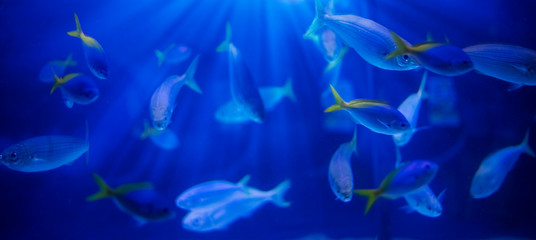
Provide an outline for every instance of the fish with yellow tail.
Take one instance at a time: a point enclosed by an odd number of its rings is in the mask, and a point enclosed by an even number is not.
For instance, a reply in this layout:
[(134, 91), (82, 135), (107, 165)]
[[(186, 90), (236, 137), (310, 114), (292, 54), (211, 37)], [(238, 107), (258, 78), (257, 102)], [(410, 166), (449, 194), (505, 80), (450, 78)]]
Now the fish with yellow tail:
[(94, 201), (107, 198), (112, 198), (117, 206), (124, 212), (131, 215), (135, 219), (136, 219), (139, 225), (145, 224), (148, 221), (158, 221), (170, 219), (175, 217), (175, 213), (170, 202), (153, 189), (152, 184), (148, 182), (142, 182), (126, 184), (113, 188), (109, 187), (107, 183), (97, 174), (93, 173), (93, 177), (100, 190), (96, 193), (86, 198), (86, 201)]
[(408, 54), (416, 62), (421, 66), (430, 71), (445, 76), (456, 76), (464, 74), (473, 69), (473, 63), (467, 54), (461, 49), (450, 44), (445, 44), (433, 42), (427, 42), (411, 46), (409, 45), (395, 33), (391, 31), (391, 34), (396, 44), (397, 48), (384, 58), (387, 59), (391, 59)]
[(70, 36), (76, 37), (81, 39), (81, 41), (86, 61), (87, 64), (91, 72), (97, 77), (101, 79), (106, 79), (109, 75), (109, 65), (107, 56), (104, 51), (102, 47), (97, 40), (83, 33), (79, 21), (78, 17), (76, 13), (74, 13), (75, 20), (77, 29), (75, 31), (71, 31), (67, 33)]
[(62, 61), (51, 61), (44, 65), (40, 71), (39, 76), (39, 80), (46, 83), (50, 82), (54, 82), (54, 75), (63, 76), (65, 69), (69, 66), (76, 66), (77, 62), (73, 60), (72, 56), (72, 52), (67, 58), (66, 60)]
[(403, 114), (395, 108), (389, 105), (385, 102), (376, 100), (360, 99), (353, 100), (349, 102), (345, 102), (339, 95), (335, 89), (330, 85), (335, 100), (335, 104), (326, 109), (325, 112), (329, 112), (341, 110), (348, 112), (355, 124), (360, 124), (375, 132), (388, 135), (391, 135), (404, 132), (410, 130), (411, 126), (410, 124)]
[(372, 206), (379, 197), (382, 197), (392, 199), (396, 199), (416, 191), (427, 185), (435, 176), (439, 168), (437, 164), (432, 162), (421, 160), (417, 160), (415, 161), (402, 163), (399, 167), (393, 170), (386, 176), (377, 189), (358, 189), (354, 190), (354, 193), (368, 198), (365, 214), (367, 214)]

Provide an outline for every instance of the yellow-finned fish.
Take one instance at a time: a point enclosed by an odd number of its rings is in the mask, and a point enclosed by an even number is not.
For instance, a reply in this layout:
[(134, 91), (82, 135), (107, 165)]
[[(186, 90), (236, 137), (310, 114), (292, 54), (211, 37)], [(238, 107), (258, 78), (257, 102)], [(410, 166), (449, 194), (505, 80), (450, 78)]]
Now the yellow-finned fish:
[(102, 47), (97, 40), (83, 33), (79, 21), (77, 14), (74, 14), (77, 30), (68, 32), (67, 34), (74, 37), (80, 38), (84, 52), (87, 64), (91, 72), (97, 77), (101, 79), (106, 79), (109, 75), (109, 65), (107, 56), (104, 51)]
[(330, 85), (336, 103), (325, 110), (325, 112), (330, 112), (340, 110), (344, 110), (349, 113), (353, 121), (357, 124), (361, 124), (366, 127), (375, 132), (390, 135), (404, 132), (410, 130), (411, 126), (406, 118), (395, 108), (382, 101), (363, 99), (358, 99), (346, 102), (342, 99), (334, 88)]
[(357, 194), (368, 197), (367, 208), (366, 206), (365, 214), (367, 214), (374, 202), (380, 197), (395, 199), (404, 196), (420, 189), (428, 184), (435, 176), (439, 168), (437, 164), (432, 162), (421, 160), (417, 160), (415, 161), (402, 163), (399, 167), (391, 171), (384, 179), (380, 185), (380, 187), (376, 189), (358, 189), (353, 192)]

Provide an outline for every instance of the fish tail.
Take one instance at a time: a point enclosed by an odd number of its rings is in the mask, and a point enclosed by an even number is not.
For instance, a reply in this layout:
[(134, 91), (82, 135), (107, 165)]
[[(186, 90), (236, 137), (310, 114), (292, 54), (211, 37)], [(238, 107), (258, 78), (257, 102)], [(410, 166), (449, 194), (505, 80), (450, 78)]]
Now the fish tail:
[(354, 190), (355, 195), (356, 194), (367, 197), (368, 199), (367, 205), (365, 210), (364, 215), (366, 215), (369, 211), (371, 207), (374, 203), (379, 197), (379, 191), (376, 189), (358, 189)]
[(536, 155), (532, 149), (529, 145), (529, 137), (530, 129), (527, 129), (525, 136), (522, 143), (521, 142), (521, 146), (525, 147), (524, 148), (524, 152), (533, 157), (536, 157)]
[(76, 24), (77, 29), (75, 31), (71, 31), (67, 32), (67, 34), (74, 37), (81, 38), (82, 33), (83, 35), (82, 31), (77, 14), (75, 13), (74, 12), (74, 16)]
[(296, 102), (297, 100), (293, 89), (292, 82), (293, 82), (292, 78), (287, 78), (287, 80), (283, 88), (286, 95), (291, 101)]
[(195, 74), (198, 62), (199, 56), (200, 55), (197, 55), (188, 68), (185, 74), (185, 84), (189, 87), (194, 91), (200, 94), (202, 93), (202, 91), (197, 84), (197, 83), (194, 78), (194, 74)]
[(245, 175), (237, 184), (238, 185), (241, 187), (245, 187), (249, 181), (251, 176), (248, 174), (249, 175)]
[(77, 64), (77, 62), (72, 59), (73, 55), (74, 54), (70, 53), (66, 60), (64, 62), (64, 66), (76, 66)]
[(427, 79), (428, 71), (425, 70), (422, 77), (419, 89), (417, 95), (421, 97), (422, 98), (425, 94), (426, 96), (425, 90), (425, 86)]
[(333, 95), (335, 100), (335, 104), (326, 109), (324, 112), (329, 112), (341, 110), (347, 108), (347, 104), (339, 95), (332, 85), (330, 85), (331, 89)]
[(58, 77), (55, 73), (54, 75), (54, 83), (50, 91), (50, 95), (52, 95), (52, 94), (55, 90), (57, 88), (61, 85), (60, 83), (62, 80), (62, 78)]
[(96, 182), (99, 187), (99, 192), (96, 193), (86, 198), (86, 201), (93, 201), (102, 199), (114, 196), (115, 193), (99, 175), (95, 173), (93, 173), (93, 177), (95, 182)]
[(395, 50), (385, 57), (385, 59), (391, 59), (399, 56), (409, 52), (410, 50), (408, 46), (406, 44), (397, 34), (392, 31), (390, 32), (392, 36), (397, 48)]
[(231, 40), (232, 34), (231, 27), (229, 22), (227, 22), (226, 25), (226, 35), (225, 39), (216, 49), (217, 52), (223, 52), (228, 51)]
[(165, 54), (159, 50), (156, 49), (155, 52), (155, 54), (158, 60), (158, 66), (160, 67), (163, 63), (165, 59)]
[(291, 203), (284, 200), (284, 195), (286, 192), (290, 187), (290, 180), (285, 180), (277, 186), (274, 189), (270, 190), (272, 200), (274, 204), (280, 207), (286, 207), (290, 206)]
[(151, 133), (151, 128), (147, 120), (144, 120), (144, 129), (142, 133), (140, 135), (140, 140), (143, 140), (147, 138)]
[(352, 140), (349, 142), (351, 143), (349, 143), (353, 153), (357, 156), (358, 156), (357, 147), (357, 127), (354, 127), (354, 132)]
[(61, 78), (56, 75), (54, 75), (54, 84), (50, 92), (50, 94), (52, 94), (56, 88), (57, 88), (64, 84), (70, 80), (82, 74), (78, 73), (72, 73), (67, 75), (62, 78)]
[(339, 54), (336, 59), (335, 59), (332, 61), (330, 61), (324, 70), (324, 74), (334, 69), (339, 66), (342, 62), (342, 60), (346, 54), (348, 50), (348, 48), (349, 47), (345, 46), (343, 47), (342, 47)]
[(315, 0), (315, 13), (316, 15), (312, 23), (305, 34), (304, 33), (303, 38), (305, 38), (314, 39), (314, 35), (320, 28), (324, 26), (324, 18), (329, 12), (323, 5), (320, 0)]

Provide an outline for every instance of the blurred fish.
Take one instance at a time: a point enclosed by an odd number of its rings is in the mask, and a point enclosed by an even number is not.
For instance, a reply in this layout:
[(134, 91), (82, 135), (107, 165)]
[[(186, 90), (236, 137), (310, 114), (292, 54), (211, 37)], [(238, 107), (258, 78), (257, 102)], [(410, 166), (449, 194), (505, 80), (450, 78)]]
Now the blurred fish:
[(201, 94), (201, 90), (195, 81), (194, 76), (197, 67), (199, 56), (197, 56), (192, 62), (185, 73), (181, 76), (174, 75), (167, 78), (154, 92), (151, 98), (150, 105), (151, 120), (154, 127), (158, 130), (162, 130), (166, 129), (170, 122), (174, 110), (176, 106), (176, 97), (183, 85), (186, 85), (196, 92)]
[(140, 136), (141, 141), (142, 140), (148, 138), (157, 146), (163, 149), (168, 150), (175, 149), (180, 144), (179, 139), (174, 132), (168, 129), (162, 130), (163, 131), (158, 130), (155, 128), (151, 127), (149, 123), (146, 120), (144, 123), (144, 130)]
[(498, 151), (493, 153), (484, 159), (474, 176), (471, 183), (470, 193), (473, 198), (477, 199), (489, 197), (499, 189), (508, 173), (514, 166), (521, 154), (525, 153), (530, 155), (532, 157), (536, 157), (536, 155), (529, 145), (529, 131), (528, 129), (521, 144), (504, 148)]
[(536, 85), (536, 51), (518, 46), (498, 44), (481, 44), (464, 48), (463, 50), (469, 55), (474, 65), (474, 69), (480, 73), (500, 79), (514, 84), (513, 89), (524, 85), (528, 85), (532, 86)]
[(348, 112), (352, 119), (356, 124), (360, 124), (375, 132), (390, 135), (404, 132), (410, 130), (411, 126), (405, 117), (396, 109), (395, 109), (383, 101), (362, 99), (358, 99), (347, 102), (343, 100), (331, 85), (332, 92), (336, 103), (324, 111), (329, 112), (341, 110)]
[(263, 102), (266, 111), (270, 111), (274, 109), (277, 104), (285, 97), (289, 98), (291, 101), (296, 102), (296, 97), (295, 97), (292, 85), (292, 79), (288, 78), (286, 82), (283, 86), (277, 87), (260, 87), (259, 92)]
[(40, 71), (39, 76), (39, 80), (46, 83), (50, 82), (54, 82), (54, 75), (60, 76), (64, 76), (63, 75), (67, 66), (76, 66), (77, 62), (73, 60), (72, 59), (72, 52), (65, 61), (51, 61), (44, 65)]
[(88, 151), (89, 147), (88, 140), (66, 136), (41, 136), (28, 139), (5, 149), (0, 155), (0, 162), (13, 170), (24, 172), (35, 172), (51, 170), (72, 162)]
[(140, 225), (144, 224), (148, 221), (158, 221), (170, 219), (175, 217), (175, 213), (172, 209), (172, 206), (168, 200), (152, 189), (152, 184), (147, 182), (143, 182), (127, 184), (122, 185), (114, 189), (108, 186), (104, 180), (98, 175), (94, 173), (93, 177), (100, 190), (96, 193), (86, 198), (86, 201), (93, 201), (108, 198), (112, 198), (119, 209), (133, 217), (138, 223)]
[(316, 16), (308, 30), (304, 35), (305, 38), (314, 38), (312, 35), (324, 26), (329, 28), (349, 46), (355, 50), (364, 60), (376, 67), (388, 70), (397, 70), (402, 71), (414, 69), (419, 67), (413, 60), (406, 55), (402, 55), (391, 59), (384, 58), (396, 48), (396, 44), (387, 28), (369, 19), (353, 15), (333, 15), (330, 9), (323, 6), (320, 0), (315, 1)]
[(225, 200), (231, 197), (235, 192), (239, 191), (243, 192), (247, 192), (246, 185), (250, 179), (250, 175), (245, 175), (240, 181), (236, 183), (232, 183), (227, 181), (219, 180), (211, 181), (202, 183), (189, 188), (179, 195), (176, 200), (176, 205), (182, 209), (191, 210), (207, 207), (211, 205), (220, 203)]
[(439, 217), (442, 213), (443, 209), (441, 203), (444, 196), (445, 190), (444, 190), (436, 197), (432, 190), (427, 185), (419, 190), (413, 192), (404, 196), (405, 199), (408, 205), (402, 208), (408, 213), (410, 213), (415, 211), (425, 216), (430, 217)]
[(364, 196), (368, 198), (367, 206), (365, 212), (367, 214), (374, 202), (380, 197), (395, 199), (414, 192), (420, 189), (429, 183), (435, 176), (439, 168), (437, 164), (427, 161), (418, 160), (416, 161), (402, 163), (399, 167), (390, 172), (383, 180), (378, 189), (360, 189), (354, 190), (354, 193)]
[(68, 32), (67, 34), (74, 37), (80, 38), (84, 52), (87, 64), (91, 72), (97, 77), (101, 79), (106, 79), (109, 75), (109, 65), (107, 56), (98, 41), (91, 37), (84, 34), (82, 31), (78, 18), (77, 13), (74, 14), (77, 30)]
[(156, 57), (157, 55), (158, 63), (159, 68), (164, 62), (169, 63), (178, 63), (183, 61), (187, 59), (191, 56), (192, 52), (190, 48), (184, 45), (180, 45), (172, 44), (169, 46), (163, 51), (156, 49), (155, 52)]
[(79, 73), (69, 74), (62, 78), (54, 76), (55, 80), (55, 84), (51, 92), (59, 86), (62, 92), (62, 97), (66, 106), (71, 109), (74, 103), (85, 105), (89, 104), (97, 100), (100, 94), (100, 92), (98, 88), (92, 79)]
[(242, 105), (238, 103), (233, 100), (232, 100), (219, 107), (217, 110), (215, 114), (215, 119), (221, 123), (230, 124), (244, 123), (249, 121), (250, 119), (249, 117)]
[(393, 38), (396, 44), (396, 49), (384, 58), (389, 59), (395, 59), (396, 57), (408, 55), (416, 61), (419, 65), (432, 72), (447, 76), (456, 76), (469, 72), (473, 67), (473, 63), (467, 54), (461, 49), (452, 45), (430, 42), (420, 44), (413, 46), (409, 45), (395, 33), (391, 32)]
[(286, 192), (290, 187), (290, 181), (286, 180), (273, 189), (265, 192), (249, 187), (247, 189), (247, 193), (242, 191), (236, 191), (227, 199), (217, 204), (212, 205), (205, 208), (196, 209), (187, 214), (183, 219), (182, 224), (185, 229), (198, 232), (205, 232), (224, 229), (231, 224), (240, 218), (251, 216), (255, 211), (266, 203), (271, 202), (280, 207), (287, 207), (291, 205), (282, 198)]
[(217, 51), (228, 51), (229, 67), (229, 73), (231, 89), (231, 94), (235, 102), (240, 105), (240, 109), (254, 122), (261, 123), (264, 121), (265, 113), (265, 108), (259, 92), (253, 80), (251, 73), (246, 64), (241, 54), (231, 41), (231, 35), (230, 24), (227, 22), (226, 29), (226, 33), (227, 33), (225, 41), (217, 47)]
[(357, 133), (354, 129), (354, 134), (352, 140), (349, 142), (341, 144), (332, 157), (329, 166), (328, 176), (331, 189), (337, 198), (344, 202), (348, 202), (351, 201), (353, 193), (353, 176), (352, 169), (350, 164), (352, 153), (355, 153), (357, 156), (356, 145), (356, 137)]
[(407, 144), (411, 139), (416, 130), (417, 122), (418, 121), (420, 108), (424, 93), (425, 86), (427, 77), (427, 71), (424, 71), (419, 89), (417, 93), (412, 94), (406, 98), (404, 102), (398, 107), (398, 111), (399, 111), (403, 114), (410, 124), (411, 130), (402, 133), (398, 133), (393, 135), (393, 140), (397, 146), (403, 146)]

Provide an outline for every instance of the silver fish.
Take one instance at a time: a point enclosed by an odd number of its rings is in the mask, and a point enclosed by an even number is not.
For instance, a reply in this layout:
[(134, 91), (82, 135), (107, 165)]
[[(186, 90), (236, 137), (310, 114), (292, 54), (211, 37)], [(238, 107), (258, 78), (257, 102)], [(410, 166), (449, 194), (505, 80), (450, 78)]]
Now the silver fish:
[(35, 172), (51, 170), (72, 162), (88, 151), (89, 147), (88, 140), (65, 136), (41, 136), (28, 139), (5, 149), (0, 156), (0, 162), (13, 170), (24, 172)]
[(197, 66), (199, 55), (192, 62), (184, 75), (180, 76), (174, 75), (167, 78), (154, 92), (151, 98), (150, 107), (151, 119), (154, 127), (158, 130), (162, 130), (166, 129), (170, 122), (174, 110), (176, 106), (176, 97), (183, 85), (187, 85), (196, 92), (201, 93), (201, 91), (194, 79), (194, 76)]

